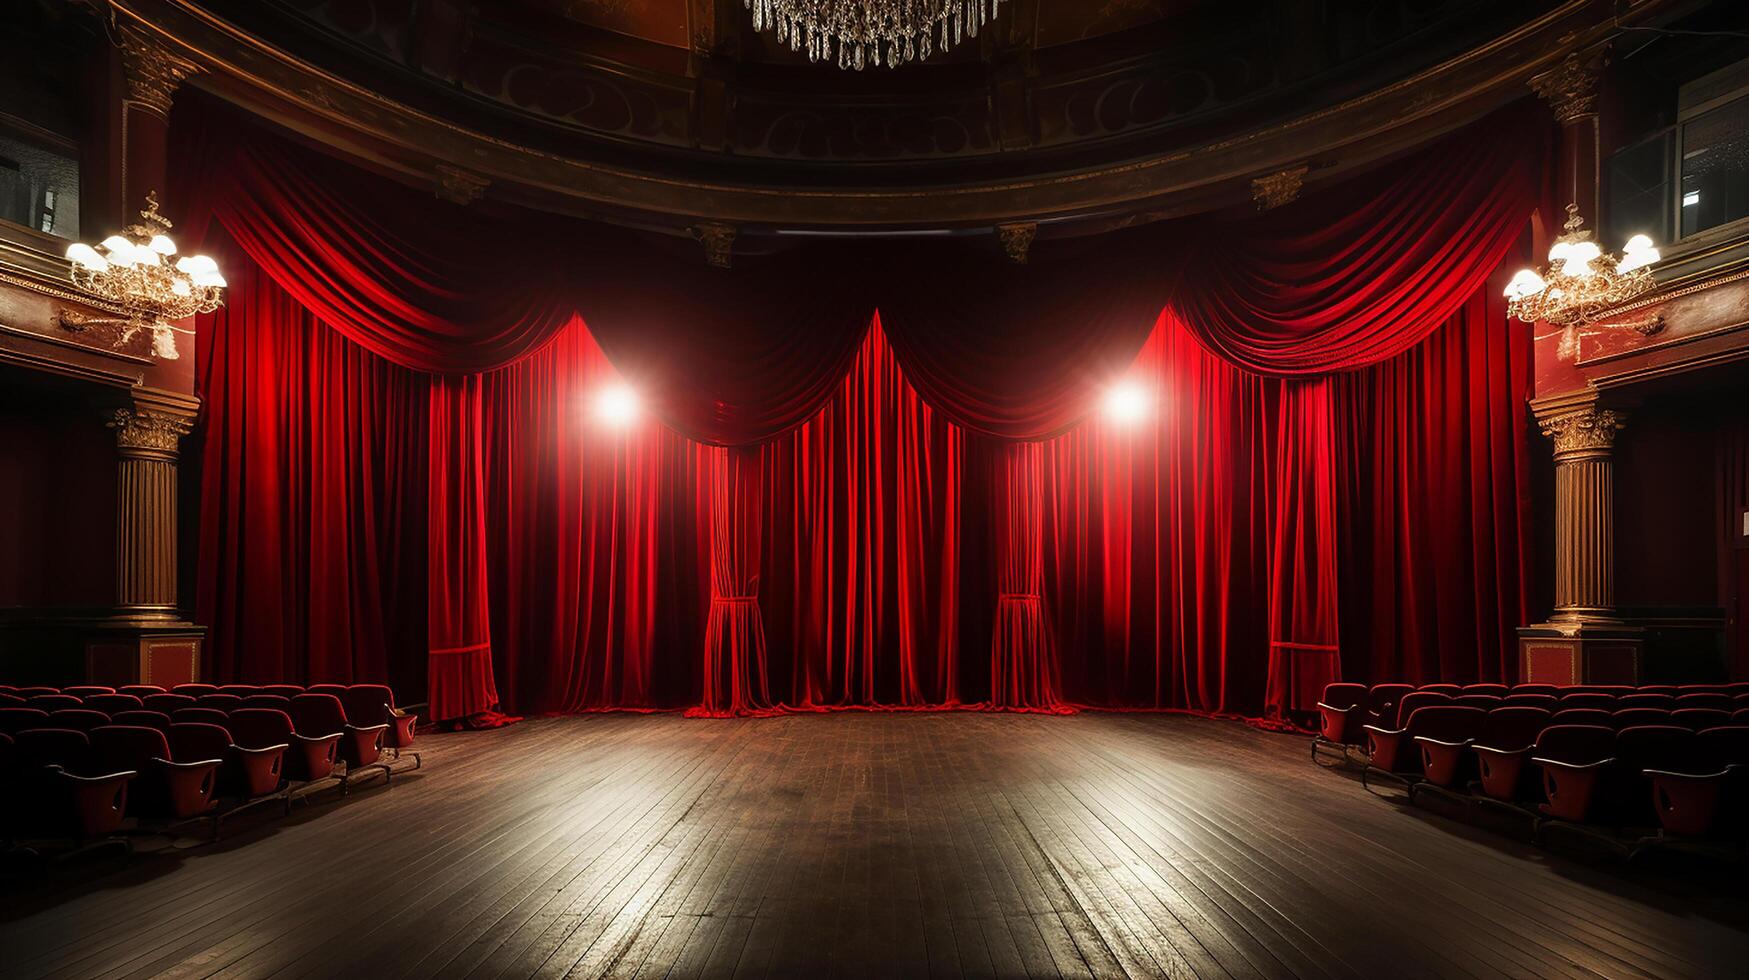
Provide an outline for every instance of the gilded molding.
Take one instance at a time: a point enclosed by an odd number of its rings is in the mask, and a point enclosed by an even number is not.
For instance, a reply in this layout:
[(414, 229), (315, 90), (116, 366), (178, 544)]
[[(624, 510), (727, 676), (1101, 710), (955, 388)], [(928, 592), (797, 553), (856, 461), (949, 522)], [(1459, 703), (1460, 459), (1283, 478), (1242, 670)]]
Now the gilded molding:
[(183, 81), (202, 70), (200, 66), (167, 50), (155, 37), (137, 29), (122, 29), (120, 41), (128, 91), (128, 100), (168, 119), (175, 92)]
[(124, 453), (173, 460), (177, 454), (180, 438), (192, 431), (192, 420), (189, 416), (147, 409), (114, 409), (105, 425), (115, 430), (118, 446)]
[(1036, 237), (1037, 229), (1037, 222), (1024, 222), (998, 225), (996, 231), (1000, 242), (1007, 257), (1016, 264), (1024, 264), (1028, 262), (1030, 248)]
[(737, 230), (732, 226), (720, 223), (706, 222), (691, 226), (689, 230), (693, 237), (703, 245), (707, 263), (713, 267), (726, 269), (731, 267), (733, 244), (737, 236)]
[(1302, 164), (1266, 176), (1255, 178), (1250, 182), (1252, 199), (1258, 211), (1265, 211), (1280, 207), (1296, 200), (1302, 189), (1305, 177), (1309, 170), (1308, 165)]
[(1576, 457), (1593, 456), (1605, 456), (1612, 450), (1616, 433), (1625, 427), (1625, 414), (1613, 410), (1590, 407), (1579, 411), (1552, 416), (1539, 421), (1541, 432), (1554, 441), (1554, 455), (1557, 462)]
[(446, 164), (439, 164), (436, 169), (439, 184), (436, 189), (436, 197), (457, 204), (466, 205), (480, 199), (490, 183), (489, 179), (466, 170)]
[(1596, 93), (1607, 58), (1607, 49), (1600, 49), (1586, 54), (1574, 53), (1568, 55), (1557, 67), (1530, 80), (1530, 86), (1540, 98), (1549, 103), (1557, 122), (1563, 125), (1596, 115)]

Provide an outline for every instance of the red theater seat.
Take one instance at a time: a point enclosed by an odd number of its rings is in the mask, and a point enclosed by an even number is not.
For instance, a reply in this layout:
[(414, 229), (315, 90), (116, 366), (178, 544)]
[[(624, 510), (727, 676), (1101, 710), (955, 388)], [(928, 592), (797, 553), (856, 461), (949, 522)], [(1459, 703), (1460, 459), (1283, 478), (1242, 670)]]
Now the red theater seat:
[(264, 685), (261, 693), (280, 696), (288, 699), (307, 692), (301, 685), (282, 684)]
[(241, 708), (230, 715), (228, 728), (236, 745), (253, 749), (265, 749), (277, 746), (290, 746), (285, 755), (284, 772), (288, 779), (305, 782), (329, 778), (332, 773), (342, 735), (337, 733), (318, 737), (305, 736), (296, 732), (291, 717), (285, 712), (267, 709)]
[(1548, 816), (1580, 822), (1589, 815), (1593, 799), (1613, 760), (1615, 733), (1610, 727), (1583, 725), (1553, 725), (1542, 732), (1530, 761), (1540, 770), (1546, 801), (1538, 809)]
[[(1408, 781), (1417, 776), (1425, 778), (1424, 762), (1429, 744), (1443, 750), (1452, 745), (1466, 746), (1479, 731), (1486, 717), (1486, 712), (1480, 708), (1461, 706), (1449, 702), (1415, 708), (1409, 716), (1404, 732), (1405, 746), (1395, 753), (1394, 766), (1384, 771)], [(1367, 777), (1367, 771), (1363, 770), (1363, 785)], [(1382, 767), (1368, 766), (1373, 769)]]
[[(397, 757), (404, 751), (410, 749), (415, 739), (416, 717), (397, 710), (392, 689), (386, 685), (372, 684), (356, 684), (348, 687), (341, 698), (349, 721), (356, 725), (374, 725), (380, 723), (390, 725), (384, 741), (384, 747), (394, 751)], [(1357, 739), (1364, 740), (1360, 735), (1357, 722), (1355, 734)]]
[[(1504, 801), (1524, 800), (1532, 787), (1527, 777), (1531, 770), (1528, 761), (1550, 727), (1553, 716), (1547, 710), (1536, 708), (1504, 707), (1493, 712), (1472, 747), (1477, 763), (1482, 792), (1485, 796)], [(1557, 733), (1556, 743), (1563, 737)]]
[(1520, 693), (1515, 691), (1503, 698), (1503, 706), (1530, 707), (1540, 708), (1551, 713), (1557, 710), (1559, 705), (1559, 699), (1551, 694), (1529, 693)]
[(217, 709), (227, 713), (243, 706), (243, 698), (234, 694), (218, 693), (201, 694), (197, 699), (197, 707)]
[(59, 694), (61, 692), (57, 688), (42, 686), (24, 686), (16, 689), (13, 693), (29, 698), (34, 696)]
[(339, 733), (343, 736), (340, 742), (339, 758), (346, 764), (349, 775), (359, 768), (379, 765), (382, 748), (389, 727), (386, 723), (371, 725), (354, 725), (349, 722), (341, 701), (333, 694), (308, 693), (292, 699), (290, 715), (299, 734), (317, 736)]
[(1387, 720), (1381, 718), (1381, 724), (1364, 726), (1368, 739), (1368, 767), (1389, 773), (1413, 773), (1419, 770), (1419, 754), (1415, 751), (1408, 723), (1416, 712), (1432, 706), (1451, 706), (1452, 700), (1449, 695), (1438, 692), (1417, 691), (1404, 696), (1397, 708), (1395, 716)]
[(1507, 685), (1496, 683), (1476, 683), (1462, 686), (1462, 695), (1491, 695), (1503, 698), (1511, 692)]
[(1417, 690), (1423, 692), (1445, 694), (1454, 698), (1463, 693), (1461, 686), (1448, 683), (1434, 683), (1417, 686)]
[(1731, 712), (1736, 708), (1735, 699), (1728, 694), (1716, 692), (1698, 693), (1685, 692), (1678, 695), (1675, 705), (1675, 710), (1692, 709), (1704, 709)]
[(62, 688), (60, 693), (82, 698), (94, 695), (115, 693), (115, 689), (111, 687), (98, 685), (78, 685)]
[(216, 685), (204, 683), (187, 683), (175, 685), (172, 689), (172, 693), (180, 694), (195, 697), (205, 694), (217, 693), (218, 689)]
[(1558, 695), (1559, 689), (1556, 685), (1542, 683), (1522, 683), (1511, 686), (1511, 694), (1535, 694)]
[(1500, 695), (1488, 694), (1477, 694), (1465, 693), (1453, 699), (1455, 704), (1459, 706), (1480, 708), (1485, 711), (1499, 707), (1503, 705), (1504, 698)]
[(180, 708), (193, 707), (197, 704), (195, 697), (188, 695), (170, 693), (147, 695), (142, 699), (145, 709), (171, 714)]
[(1616, 768), (1612, 775), (1610, 818), (1617, 823), (1632, 826), (1650, 826), (1656, 822), (1652, 786), (1646, 771), (1687, 771), (1695, 768), (1699, 760), (1695, 750), (1696, 736), (1690, 729), (1673, 725), (1648, 725), (1623, 729), (1618, 732), (1614, 749)]
[(1614, 695), (1595, 692), (1577, 692), (1563, 695), (1560, 702), (1562, 710), (1577, 708), (1585, 708), (1612, 711), (1617, 707), (1617, 699)]
[(1365, 736), (1362, 728), (1366, 720), (1366, 685), (1352, 683), (1333, 683), (1326, 686), (1317, 708), (1319, 715), (1319, 732), (1313, 743), (1314, 757), (1319, 743), (1342, 747), (1364, 744)]
[(1637, 708), (1654, 708), (1668, 711), (1675, 707), (1675, 697), (1669, 694), (1657, 693), (1637, 693), (1623, 696), (1618, 699), (1618, 709)]
[(1474, 727), (1466, 733), (1455, 731), (1461, 722), (1451, 722), (1452, 735), (1461, 734), (1465, 737), (1437, 737), (1430, 735), (1419, 735), (1414, 739), (1420, 750), (1423, 773), (1427, 782), (1442, 788), (1452, 788), (1467, 782), (1473, 757), (1471, 746), (1505, 744), (1517, 747), (1528, 746), (1550, 713), (1541, 709), (1500, 707), (1471, 719)]
[(15, 707), (21, 707), (27, 704), (26, 699), (10, 693), (0, 692), (0, 706)]
[(98, 766), (111, 770), (132, 770), (139, 773), (128, 812), (139, 816), (184, 819), (200, 815), (211, 809), (221, 759), (175, 761), (164, 733), (154, 728), (112, 725), (98, 728), (91, 733), (91, 748)]
[(180, 708), (173, 712), (170, 717), (173, 723), (196, 723), (213, 724), (222, 726), (227, 725), (229, 714), (221, 709), (213, 707), (197, 707)]
[(1554, 713), (1550, 724), (1599, 726), (1614, 729), (1613, 711), (1585, 708), (1572, 709), (1563, 707)]
[(110, 716), (112, 724), (151, 727), (162, 731), (168, 729), (172, 721), (170, 716), (161, 712), (147, 710), (120, 711)]
[(15, 735), (27, 729), (47, 727), (48, 712), (32, 707), (0, 707), (0, 734)]
[(284, 696), (268, 694), (257, 694), (244, 697), (241, 707), (248, 708), (262, 708), (285, 711), (289, 709), (290, 699)]
[(283, 775), (283, 757), (288, 745), (278, 745), (261, 748), (248, 748), (234, 744), (231, 735), (226, 728), (215, 725), (198, 723), (173, 724), (167, 734), (174, 758), (178, 761), (217, 758), (224, 760), (220, 778), (221, 795), (251, 799), (269, 795), (278, 791)]
[(134, 695), (113, 693), (88, 696), (84, 698), (83, 706), (87, 709), (103, 712), (112, 715), (121, 711), (138, 710), (143, 708), (143, 701)]
[(120, 686), (116, 692), (133, 695), (143, 699), (149, 695), (167, 693), (163, 687), (156, 685), (142, 684)]
[[(1369, 689), (1366, 701), (1366, 719), (1368, 724), (1383, 724), (1387, 727), (1395, 727), (1395, 707), (1401, 699), (1414, 691), (1413, 686), (1404, 684), (1380, 684)], [(1390, 720), (1386, 721), (1387, 714)]]
[(1703, 708), (1679, 708), (1671, 714), (1671, 723), (1697, 731), (1715, 727), (1731, 725), (1733, 715), (1728, 711)]
[(27, 701), (27, 706), (46, 711), (53, 711), (67, 709), (77, 709), (83, 707), (83, 702), (76, 696), (61, 694), (40, 694), (31, 696)]
[(1705, 730), (1696, 736), (1694, 758), (1689, 766), (1647, 769), (1645, 776), (1651, 781), (1653, 806), (1665, 833), (1685, 836), (1712, 836), (1721, 834), (1742, 838), (1745, 834), (1744, 790), (1749, 772), (1749, 726), (1727, 726)]
[(112, 720), (106, 713), (86, 709), (64, 709), (50, 712), (48, 722), (51, 727), (72, 729), (88, 732), (97, 727), (110, 724)]
[(219, 693), (228, 694), (246, 698), (252, 695), (262, 693), (261, 685), (245, 684), (226, 684), (219, 687)]
[(1628, 708), (1612, 712), (1612, 726), (1618, 730), (1630, 727), (1650, 725), (1671, 725), (1671, 713), (1666, 710), (1651, 708)]
[(130, 771), (101, 772), (93, 769), (89, 741), (84, 732), (43, 728), (20, 733), (14, 740), (15, 779), (14, 821), (26, 834), (43, 833), (82, 840), (110, 836), (120, 828), (125, 815), (129, 783), (136, 774)]

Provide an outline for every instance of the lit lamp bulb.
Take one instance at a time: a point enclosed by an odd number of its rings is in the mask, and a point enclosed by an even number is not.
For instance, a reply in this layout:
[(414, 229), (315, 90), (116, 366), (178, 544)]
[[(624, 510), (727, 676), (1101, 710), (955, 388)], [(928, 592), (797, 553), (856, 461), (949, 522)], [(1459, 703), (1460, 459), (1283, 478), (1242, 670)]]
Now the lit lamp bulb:
[(1564, 260), (1559, 271), (1569, 277), (1580, 278), (1592, 275), (1591, 263), (1602, 255), (1601, 250), (1597, 243), (1586, 241), (1572, 243), (1566, 251)]
[(160, 234), (153, 237), (149, 243), (149, 248), (156, 254), (167, 256), (176, 254), (177, 249), (173, 241), (167, 236)]
[(623, 426), (628, 424), (636, 418), (639, 412), (639, 400), (635, 391), (624, 385), (615, 385), (601, 391), (596, 398), (596, 413), (601, 420), (611, 425)]
[(72, 263), (95, 272), (101, 272), (109, 268), (109, 263), (105, 258), (88, 244), (78, 242), (69, 246), (65, 255)]
[(1107, 416), (1118, 422), (1129, 423), (1143, 418), (1150, 407), (1150, 400), (1146, 391), (1142, 386), (1132, 382), (1123, 382), (1108, 390), (1104, 399), (1104, 410)]
[(1643, 234), (1636, 234), (1627, 241), (1624, 247), (1624, 256), (1617, 266), (1617, 272), (1625, 274), (1661, 261), (1661, 254), (1649, 237)]
[(1534, 271), (1528, 268), (1519, 270), (1507, 284), (1504, 294), (1508, 299), (1521, 300), (1535, 295), (1543, 290), (1545, 286), (1543, 278)]

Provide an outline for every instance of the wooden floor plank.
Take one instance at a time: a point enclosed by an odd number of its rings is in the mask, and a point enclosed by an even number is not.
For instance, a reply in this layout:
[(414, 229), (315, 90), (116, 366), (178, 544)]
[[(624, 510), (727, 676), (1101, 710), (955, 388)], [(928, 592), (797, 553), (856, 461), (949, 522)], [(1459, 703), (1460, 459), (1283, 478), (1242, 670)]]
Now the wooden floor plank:
[(317, 798), (290, 818), (239, 819), (225, 843), (74, 864), (6, 881), (0, 900), (0, 973), (10, 977), (1077, 977), (1710, 977), (1736, 975), (1749, 959), (1749, 898), (1706, 869), (1632, 869), (1578, 861), (1362, 788), (1351, 778), (1307, 764), (1304, 740), (1193, 717), (1086, 714), (1070, 717), (851, 713), (726, 721), (631, 715), (535, 719), (500, 732), (421, 736), (427, 767), (387, 785)]

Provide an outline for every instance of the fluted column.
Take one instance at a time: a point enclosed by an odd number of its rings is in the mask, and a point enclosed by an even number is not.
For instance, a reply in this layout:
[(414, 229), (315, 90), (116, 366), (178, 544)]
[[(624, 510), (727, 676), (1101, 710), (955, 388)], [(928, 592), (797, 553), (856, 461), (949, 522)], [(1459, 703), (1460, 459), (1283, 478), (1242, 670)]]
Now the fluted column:
[(177, 619), (177, 463), (179, 440), (191, 430), (191, 417), (170, 412), (137, 407), (115, 410), (107, 423), (116, 432), (119, 452), (117, 491), (117, 604), (121, 612), (133, 618), (173, 620)]
[(1622, 413), (1594, 406), (1542, 419), (1541, 430), (1554, 441), (1556, 472), (1554, 622), (1615, 623), (1613, 507), (1614, 503), (1612, 452), (1616, 433), (1625, 425)]
[(148, 194), (166, 192), (169, 115), (176, 90), (185, 79), (201, 70), (197, 65), (169, 49), (163, 39), (139, 27), (124, 28), (119, 37), (127, 91), (123, 104), (122, 131), (122, 200), (124, 221), (132, 220), (133, 213), (145, 207)]

